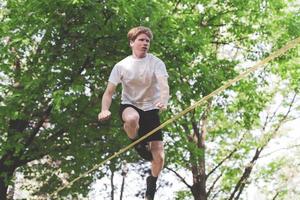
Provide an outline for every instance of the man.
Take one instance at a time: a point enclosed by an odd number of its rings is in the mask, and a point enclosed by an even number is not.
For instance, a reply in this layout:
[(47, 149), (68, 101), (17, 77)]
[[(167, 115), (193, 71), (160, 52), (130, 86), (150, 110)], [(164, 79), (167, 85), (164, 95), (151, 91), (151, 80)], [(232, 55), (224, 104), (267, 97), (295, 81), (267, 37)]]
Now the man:
[[(129, 44), (132, 50), (132, 54), (119, 62), (115, 65), (110, 75), (108, 84), (102, 98), (102, 106), (98, 118), (101, 121), (109, 119), (111, 115), (109, 109), (112, 101), (112, 97), (118, 84), (122, 83), (122, 95), (120, 109), (120, 117), (124, 123), (123, 127), (129, 138), (134, 141), (141, 137), (160, 125), (159, 114), (159, 110), (166, 110), (169, 97), (168, 74), (164, 63), (158, 58), (148, 52), (153, 35), (151, 30), (146, 27), (140, 26), (131, 29), (128, 33)], [(156, 182), (164, 164), (164, 150), (162, 132), (159, 130), (135, 146), (136, 150), (141, 157), (151, 162), (151, 174), (147, 179), (146, 200), (153, 200), (156, 189)]]

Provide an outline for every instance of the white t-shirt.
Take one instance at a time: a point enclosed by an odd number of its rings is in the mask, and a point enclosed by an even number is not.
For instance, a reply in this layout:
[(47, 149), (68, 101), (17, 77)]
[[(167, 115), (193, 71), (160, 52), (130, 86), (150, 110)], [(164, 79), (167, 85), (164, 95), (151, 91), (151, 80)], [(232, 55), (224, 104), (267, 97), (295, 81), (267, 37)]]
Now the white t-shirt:
[(130, 104), (135, 106), (140, 109), (145, 111), (149, 110), (156, 109), (155, 102), (159, 100), (160, 96), (160, 92), (158, 84), (157, 77), (163, 76), (164, 77), (168, 77), (168, 75), (164, 62), (152, 54), (148, 53), (144, 58), (138, 59), (132, 57), (134, 56), (129, 56), (117, 63), (114, 67), (111, 73), (108, 81), (117, 86), (120, 83), (122, 83), (122, 93), (121, 104)]

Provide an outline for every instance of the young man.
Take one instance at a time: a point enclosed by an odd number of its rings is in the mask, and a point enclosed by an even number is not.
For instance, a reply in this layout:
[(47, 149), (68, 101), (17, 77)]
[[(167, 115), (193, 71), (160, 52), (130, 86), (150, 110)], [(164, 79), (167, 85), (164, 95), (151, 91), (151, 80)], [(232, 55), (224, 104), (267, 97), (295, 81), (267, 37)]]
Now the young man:
[[(132, 50), (132, 54), (119, 62), (115, 65), (110, 75), (108, 84), (102, 98), (102, 106), (98, 118), (101, 121), (109, 119), (111, 115), (109, 109), (112, 101), (112, 97), (118, 84), (122, 83), (122, 95), (120, 109), (120, 117), (124, 123), (123, 127), (129, 138), (134, 141), (141, 137), (160, 125), (159, 114), (159, 110), (166, 110), (169, 97), (168, 74), (164, 63), (158, 58), (148, 52), (153, 35), (150, 29), (146, 27), (139, 26), (131, 29), (128, 33), (129, 44)], [(136, 150), (141, 157), (151, 162), (151, 174), (147, 179), (146, 200), (153, 200), (156, 189), (156, 182), (164, 164), (164, 150), (162, 133), (160, 130), (135, 146)]]

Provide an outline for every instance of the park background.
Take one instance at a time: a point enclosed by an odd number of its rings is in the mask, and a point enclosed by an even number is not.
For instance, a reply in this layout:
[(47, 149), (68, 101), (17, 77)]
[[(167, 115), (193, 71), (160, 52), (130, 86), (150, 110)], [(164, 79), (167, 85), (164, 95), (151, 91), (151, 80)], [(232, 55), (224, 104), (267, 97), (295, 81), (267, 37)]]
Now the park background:
[[(162, 113), (162, 122), (167, 120), (237, 76), (255, 63), (300, 35), (300, 1), (286, 0), (197, 0), (156, 0), (150, 1), (104, 0), (0, 0), (0, 58), (1, 62), (0, 87), (0, 199), (47, 199), (61, 187), (65, 187), (56, 198), (65, 199), (122, 199), (141, 199), (145, 190), (145, 180), (150, 166), (141, 160), (133, 150), (128, 151), (70, 185), (70, 182), (125, 146), (129, 144), (118, 117), (120, 90), (116, 93), (111, 110), (114, 116), (107, 123), (98, 123), (97, 116), (109, 74), (115, 63), (131, 53), (126, 36), (128, 30), (134, 26), (141, 25), (150, 27), (155, 32), (150, 51), (165, 62), (168, 70), (171, 95), (169, 111)], [(224, 91), (210, 99), (205, 103), (164, 128), (166, 153), (166, 162), (157, 193), (157, 199), (197, 200), (214, 199), (300, 199), (299, 182), (300, 160), (299, 135), (300, 49), (298, 45)], [(121, 176), (125, 160), (129, 171)]]

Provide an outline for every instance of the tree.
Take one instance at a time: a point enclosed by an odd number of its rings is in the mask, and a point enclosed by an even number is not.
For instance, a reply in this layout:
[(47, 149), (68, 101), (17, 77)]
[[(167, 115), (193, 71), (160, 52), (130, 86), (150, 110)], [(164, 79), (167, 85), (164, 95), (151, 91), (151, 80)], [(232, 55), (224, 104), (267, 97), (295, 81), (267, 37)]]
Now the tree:
[[(23, 173), (29, 178), (35, 177), (42, 185), (36, 190), (36, 194), (48, 194), (77, 177), (129, 142), (121, 130), (121, 126), (116, 114), (108, 124), (99, 124), (96, 120), (102, 94), (109, 74), (114, 63), (130, 53), (125, 35), (132, 26), (141, 25), (150, 26), (154, 33), (154, 41), (150, 50), (165, 61), (168, 67), (172, 96), (170, 113), (165, 114), (165, 119), (221, 86), (223, 82), (237, 75), (239, 69), (234, 67), (241, 61), (233, 56), (225, 57), (219, 51), (229, 45), (238, 55), (243, 54), (243, 58), (255, 60), (264, 57), (266, 53), (265, 48), (271, 45), (275, 49), (299, 34), (299, 16), (285, 12), (286, 3), (282, 1), (245, 1), (233, 0), (224, 2), (216, 1), (147, 1), (139, 0), (129, 3), (125, 0), (105, 1), (83, 0), (45, 1), (30, 0), (1, 1), (0, 30), (1, 85), (0, 90), (1, 121), (0, 152), (0, 198), (5, 200), (8, 185), (12, 184), (13, 173), (17, 170)], [(261, 153), (265, 143), (256, 144), (249, 131), (259, 127), (259, 116), (274, 94), (266, 92), (268, 83), (267, 74), (276, 74), (289, 81), (288, 89), (298, 95), (299, 66), (294, 58), (299, 57), (299, 52), (295, 50), (271, 64), (271, 70), (266, 69), (240, 83), (178, 121), (167, 129), (173, 139), (167, 144), (168, 166), (184, 167), (191, 171), (194, 178), (189, 190), (196, 200), (214, 197), (229, 197), (233, 193), (237, 199), (245, 187), (243, 173), (250, 176), (249, 169), (243, 164), (244, 160), (251, 163), (253, 149)], [(88, 187), (93, 179), (104, 177), (107, 169), (105, 168), (79, 180), (72, 186), (59, 193), (60, 197), (84, 195), (88, 193)], [(120, 170), (120, 161), (125, 158), (130, 162), (135, 162), (134, 153), (119, 157), (109, 162), (109, 170)], [(214, 142), (219, 142), (219, 146), (215, 150), (208, 147)], [(112, 112), (117, 114), (117, 99), (112, 106)], [(235, 167), (228, 164), (224, 166), (225, 160), (238, 163)], [(60, 178), (61, 174), (65, 175), (65, 180)]]
[[(256, 73), (251, 77), (238, 83), (234, 87), (208, 102), (206, 106), (197, 109), (175, 124), (169, 131), (174, 141), (170, 142), (169, 156), (170, 170), (176, 172), (178, 167), (187, 168), (193, 176), (192, 185), (178, 174), (179, 178), (186, 184), (195, 199), (240, 199), (252, 172), (253, 167), (269, 141), (274, 137), (284, 120), (289, 117), (290, 112), (282, 113), (266, 118), (266, 125), (260, 122), (260, 116), (274, 97), (277, 88), (270, 90), (271, 83), (268, 79), (271, 75), (270, 70), (266, 69)], [(176, 65), (175, 71), (179, 71), (173, 83), (178, 82), (182, 85), (172, 92), (179, 94), (178, 101), (174, 100), (174, 114), (196, 100), (195, 97), (203, 97), (221, 85), (225, 81), (236, 75), (236, 71), (233, 67), (238, 60), (234, 55), (225, 57), (218, 52), (227, 47), (232, 51), (236, 51), (236, 55), (243, 53), (245, 59), (255, 60), (266, 56), (266, 46), (271, 45), (276, 49), (288, 40), (297, 37), (293, 29), (299, 20), (293, 12), (284, 17), (286, 5), (284, 1), (262, 1), (228, 1), (226, 2), (212, 2), (200, 4), (206, 12), (200, 14), (196, 12), (197, 3), (183, 2), (178, 7), (178, 12), (189, 13), (189, 19), (183, 18), (182, 25), (177, 21), (178, 30), (182, 29), (188, 23), (195, 23), (189, 27), (195, 27), (188, 33), (196, 33), (202, 30), (198, 37), (193, 38), (189, 41), (185, 36), (174, 41), (180, 41), (180, 46), (195, 47), (195, 49), (185, 49), (187, 55), (195, 55), (193, 59), (188, 56), (181, 57), (182, 61)], [(285, 107), (295, 109), (299, 91), (293, 82), (300, 77), (296, 74), (293, 79), (289, 75), (289, 84), (285, 90), (291, 92), (293, 96), (287, 95), (289, 102), (285, 102)], [(296, 49), (267, 67), (273, 69), (277, 66), (288, 71), (298, 67), (293, 60), (293, 66), (286, 67), (284, 63), (293, 58), (299, 58), (299, 51)], [(265, 130), (267, 125), (273, 127), (268, 134), (262, 130), (258, 136), (253, 136), (253, 130), (260, 129)], [(204, 41), (206, 53), (199, 52), (199, 40)], [(286, 22), (287, 26), (278, 31), (282, 21)], [(216, 144), (214, 148), (210, 150), (210, 145)], [(276, 76), (282, 76), (282, 73), (276, 73)], [(185, 67), (186, 63), (192, 67)], [(178, 133), (174, 139), (174, 132)], [(271, 117), (274, 121), (268, 121)], [(200, 59), (200, 63), (196, 58)]]
[[(63, 182), (52, 172), (57, 170), (47, 163), (40, 163), (29, 168), (26, 164), (34, 160), (39, 160), (48, 156), (54, 162), (58, 161), (60, 171), (67, 174), (68, 180), (72, 179), (90, 168), (108, 155), (120, 148), (122, 144), (128, 142), (120, 131), (120, 123), (115, 115), (109, 124), (100, 124), (96, 121), (101, 99), (107, 77), (114, 62), (127, 54), (128, 49), (125, 34), (130, 24), (124, 24), (124, 19), (117, 16), (118, 8), (114, 2), (76, 1), (4, 1), (1, 12), (1, 72), (1, 118), (0, 189), (1, 199), (5, 199), (7, 188), (16, 169), (31, 177), (38, 173), (38, 180), (43, 182), (48, 187), (42, 187), (41, 193), (49, 193), (55, 190)], [(80, 193), (87, 194), (87, 187), (94, 178), (90, 176), (83, 179), (70, 190), (64, 191), (61, 195), (71, 194), (75, 196)], [(127, 13), (125, 18), (135, 23), (135, 19)], [(112, 107), (113, 112), (117, 113), (117, 107), (116, 102)], [(115, 160), (113, 165), (119, 166), (120, 158)]]

